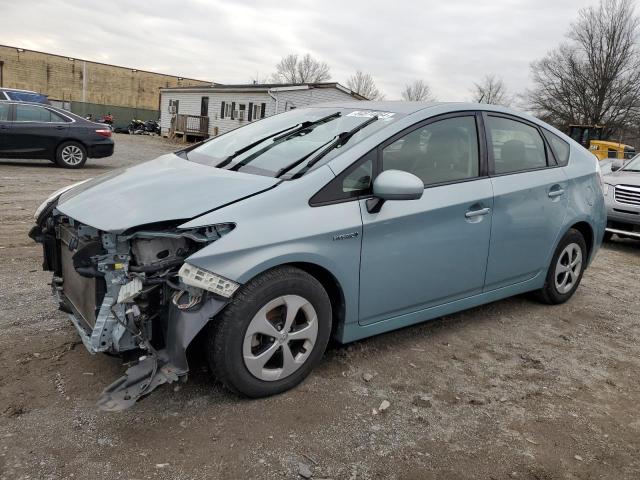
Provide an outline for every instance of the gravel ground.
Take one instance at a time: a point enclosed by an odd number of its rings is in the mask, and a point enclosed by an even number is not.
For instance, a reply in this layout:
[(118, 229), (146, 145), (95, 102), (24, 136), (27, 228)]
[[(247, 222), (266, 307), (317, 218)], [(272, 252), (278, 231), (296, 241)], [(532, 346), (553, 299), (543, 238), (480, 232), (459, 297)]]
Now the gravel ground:
[[(89, 161), (85, 170), (62, 170), (45, 161), (0, 161), (0, 365), (0, 478), (183, 479), (300, 478), (300, 473), (332, 479), (640, 479), (640, 420), (638, 416), (640, 356), (640, 242), (618, 240), (602, 248), (573, 299), (562, 307), (542, 306), (523, 295), (346, 346), (331, 345), (321, 366), (298, 389), (262, 401), (240, 399), (211, 382), (203, 364), (195, 357), (189, 383), (162, 387), (127, 411), (115, 414), (97, 411), (94, 404), (102, 388), (124, 372), (121, 358), (87, 354), (67, 318), (57, 310), (49, 292), (50, 273), (41, 271), (41, 251), (27, 236), (35, 207), (54, 189), (123, 165), (134, 164), (177, 148), (160, 138), (117, 136), (114, 157)], [(385, 399), (391, 406), (375, 413)]]

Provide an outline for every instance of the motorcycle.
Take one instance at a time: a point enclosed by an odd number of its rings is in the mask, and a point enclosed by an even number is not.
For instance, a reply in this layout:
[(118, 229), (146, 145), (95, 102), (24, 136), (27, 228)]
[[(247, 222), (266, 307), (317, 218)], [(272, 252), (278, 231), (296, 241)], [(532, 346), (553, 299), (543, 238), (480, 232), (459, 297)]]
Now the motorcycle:
[(152, 135), (159, 135), (161, 134), (161, 130), (160, 126), (158, 122), (154, 120), (149, 120), (144, 123), (144, 125), (145, 131)]
[(113, 126), (114, 120), (113, 116), (109, 113), (107, 114), (102, 116), (98, 121), (98, 123), (102, 123), (108, 125), (111, 130), (113, 130)]
[(160, 126), (158, 122), (154, 120), (150, 120), (144, 121), (136, 119), (132, 119), (127, 129), (129, 134), (134, 135), (160, 135), (161, 131)]

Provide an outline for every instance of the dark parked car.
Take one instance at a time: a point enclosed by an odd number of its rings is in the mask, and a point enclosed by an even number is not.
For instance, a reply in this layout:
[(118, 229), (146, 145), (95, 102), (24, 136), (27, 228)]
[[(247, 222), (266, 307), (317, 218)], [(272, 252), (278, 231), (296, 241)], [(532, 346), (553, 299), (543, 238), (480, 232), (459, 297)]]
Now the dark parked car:
[(0, 100), (7, 100), (25, 102), (31, 102), (36, 103), (49, 104), (48, 97), (45, 95), (34, 91), (4, 88), (0, 88)]
[(82, 168), (88, 158), (98, 158), (107, 157), (113, 154), (114, 146), (110, 128), (105, 125), (89, 121), (71, 113), (44, 104), (7, 101), (0, 101), (0, 158), (46, 158), (65, 168)]

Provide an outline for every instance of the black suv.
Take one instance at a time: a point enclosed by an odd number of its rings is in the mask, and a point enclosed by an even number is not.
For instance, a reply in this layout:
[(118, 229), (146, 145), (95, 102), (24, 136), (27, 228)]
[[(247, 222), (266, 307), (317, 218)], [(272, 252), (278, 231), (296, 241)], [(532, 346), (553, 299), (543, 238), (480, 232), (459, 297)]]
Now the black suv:
[(69, 112), (39, 103), (6, 101), (0, 101), (0, 158), (45, 158), (55, 162), (59, 166), (67, 168), (81, 168), (88, 158), (99, 158), (113, 155), (114, 145), (110, 128), (106, 125), (89, 121)]

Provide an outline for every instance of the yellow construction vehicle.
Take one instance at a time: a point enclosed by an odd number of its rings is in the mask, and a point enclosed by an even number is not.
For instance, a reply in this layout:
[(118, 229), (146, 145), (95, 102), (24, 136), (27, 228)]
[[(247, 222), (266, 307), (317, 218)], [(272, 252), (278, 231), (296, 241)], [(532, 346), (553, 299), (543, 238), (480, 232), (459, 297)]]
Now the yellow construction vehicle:
[(624, 160), (632, 158), (636, 153), (635, 148), (632, 146), (603, 139), (604, 126), (596, 125), (569, 125), (569, 136), (591, 151), (599, 160), (610, 159), (617, 159)]

